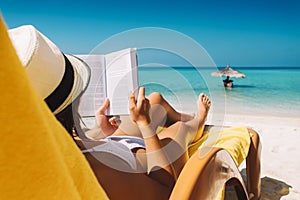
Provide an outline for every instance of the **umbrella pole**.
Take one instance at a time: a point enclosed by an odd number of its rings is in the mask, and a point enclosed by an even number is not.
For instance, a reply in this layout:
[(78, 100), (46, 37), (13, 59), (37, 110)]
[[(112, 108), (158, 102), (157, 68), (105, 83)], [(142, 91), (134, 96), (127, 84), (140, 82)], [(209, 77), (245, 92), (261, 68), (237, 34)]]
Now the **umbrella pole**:
[(233, 84), (231, 80), (229, 80), (229, 76), (227, 76), (227, 77), (224, 81), (223, 79), (224, 87), (232, 88), (233, 86)]

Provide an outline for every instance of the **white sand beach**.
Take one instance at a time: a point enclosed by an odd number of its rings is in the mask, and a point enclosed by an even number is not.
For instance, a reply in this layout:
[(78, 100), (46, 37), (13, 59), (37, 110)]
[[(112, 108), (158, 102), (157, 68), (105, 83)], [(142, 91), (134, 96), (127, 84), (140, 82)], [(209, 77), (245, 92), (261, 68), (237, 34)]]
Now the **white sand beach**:
[[(277, 117), (267, 116), (237, 115), (229, 114), (224, 116), (222, 120), (212, 120), (209, 115), (207, 123), (212, 124), (235, 126), (243, 125), (255, 129), (260, 135), (262, 146), (261, 164), (262, 170), (261, 174), (262, 188), (262, 199), (270, 200), (283, 199), (300, 199), (300, 160), (299, 156), (300, 148), (300, 118)], [(241, 163), (240, 170), (245, 174), (245, 163)]]

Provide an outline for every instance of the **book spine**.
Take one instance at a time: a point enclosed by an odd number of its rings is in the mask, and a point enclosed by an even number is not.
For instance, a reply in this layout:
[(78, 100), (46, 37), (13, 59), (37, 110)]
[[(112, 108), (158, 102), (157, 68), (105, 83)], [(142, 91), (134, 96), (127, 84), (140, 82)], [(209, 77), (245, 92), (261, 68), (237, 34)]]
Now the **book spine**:
[[(104, 94), (105, 98), (103, 99), (107, 98), (108, 95), (107, 94), (108, 90), (107, 85), (107, 72), (106, 65), (107, 67), (106, 58), (104, 55), (104, 61), (103, 76), (103, 80), (105, 84), (104, 85)], [(109, 115), (110, 113), (110, 107), (108, 107), (109, 108), (105, 111), (106, 113), (104, 114)]]

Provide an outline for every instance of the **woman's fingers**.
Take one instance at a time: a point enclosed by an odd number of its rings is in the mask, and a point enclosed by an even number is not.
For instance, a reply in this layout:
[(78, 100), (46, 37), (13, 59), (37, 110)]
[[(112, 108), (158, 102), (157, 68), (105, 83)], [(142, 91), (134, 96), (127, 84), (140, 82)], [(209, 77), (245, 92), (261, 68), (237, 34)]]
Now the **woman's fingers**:
[(149, 124), (150, 120), (148, 112), (149, 112), (150, 105), (149, 100), (145, 98), (145, 88), (143, 87), (142, 86), (139, 90), (138, 97), (137, 101), (135, 97), (133, 94), (130, 95), (129, 100), (130, 113), (132, 120), (138, 123)]
[(112, 126), (119, 126), (119, 125), (121, 122), (120, 117), (118, 116), (114, 116), (110, 118), (109, 121)]
[(143, 98), (145, 98), (145, 88), (144, 87), (140, 87), (139, 90), (138, 95), (138, 99)]
[(104, 115), (106, 110), (108, 109), (110, 103), (108, 98), (106, 98), (102, 105), (100, 107), (96, 112), (96, 115)]
[(132, 112), (136, 107), (136, 101), (135, 97), (133, 93), (131, 93), (129, 97), (129, 108)]
[(144, 105), (145, 107), (145, 98), (146, 100), (145, 95), (145, 89), (144, 87), (140, 87), (139, 90), (137, 102), (137, 106), (140, 110), (142, 107), (145, 108)]

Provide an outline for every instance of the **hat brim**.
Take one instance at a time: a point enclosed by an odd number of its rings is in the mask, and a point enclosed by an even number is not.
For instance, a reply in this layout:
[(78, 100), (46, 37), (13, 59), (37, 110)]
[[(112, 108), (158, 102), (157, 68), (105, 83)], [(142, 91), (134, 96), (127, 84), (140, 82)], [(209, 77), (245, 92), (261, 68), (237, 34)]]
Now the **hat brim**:
[(57, 114), (61, 112), (69, 106), (72, 102), (78, 98), (84, 93), (88, 86), (90, 80), (91, 74), (91, 70), (87, 64), (84, 61), (77, 57), (69, 54), (65, 54), (65, 55), (70, 62), (73, 68), (74, 72), (74, 83), (72, 89), (70, 93), (63, 103), (52, 113)]

